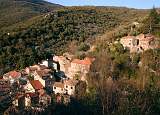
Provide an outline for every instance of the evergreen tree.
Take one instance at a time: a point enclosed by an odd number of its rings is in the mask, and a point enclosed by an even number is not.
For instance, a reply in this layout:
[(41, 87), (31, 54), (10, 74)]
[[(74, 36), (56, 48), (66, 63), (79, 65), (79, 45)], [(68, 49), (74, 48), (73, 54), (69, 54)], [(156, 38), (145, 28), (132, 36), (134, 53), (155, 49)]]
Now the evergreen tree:
[(151, 10), (148, 17), (145, 19), (143, 23), (144, 23), (144, 24), (142, 28), (142, 32), (145, 33), (155, 33), (157, 29), (158, 25), (160, 22), (160, 15), (157, 13), (156, 8), (152, 7), (154, 8), (152, 9)]

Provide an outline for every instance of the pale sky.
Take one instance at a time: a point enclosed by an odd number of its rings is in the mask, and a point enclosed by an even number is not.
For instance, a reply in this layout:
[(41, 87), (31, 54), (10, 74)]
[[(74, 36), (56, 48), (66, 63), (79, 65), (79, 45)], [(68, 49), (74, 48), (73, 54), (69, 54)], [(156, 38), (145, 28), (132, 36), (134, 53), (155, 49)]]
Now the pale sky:
[(152, 8), (153, 6), (158, 7), (160, 8), (160, 0), (45, 0), (53, 3), (55, 3), (60, 4), (66, 6), (83, 6), (88, 5), (93, 6), (91, 5), (96, 6), (123, 6), (133, 8), (144, 8), (142, 9), (148, 8)]

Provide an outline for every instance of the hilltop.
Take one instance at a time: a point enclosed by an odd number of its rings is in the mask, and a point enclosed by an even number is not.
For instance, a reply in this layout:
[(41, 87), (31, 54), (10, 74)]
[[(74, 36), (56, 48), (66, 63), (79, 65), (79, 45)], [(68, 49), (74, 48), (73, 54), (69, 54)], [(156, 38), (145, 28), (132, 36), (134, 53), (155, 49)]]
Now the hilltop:
[(63, 7), (60, 5), (51, 3), (41, 0), (0, 0), (0, 29), (3, 29), (1, 28), (11, 26), (17, 23), (25, 21), (33, 17), (49, 12), (61, 7)]

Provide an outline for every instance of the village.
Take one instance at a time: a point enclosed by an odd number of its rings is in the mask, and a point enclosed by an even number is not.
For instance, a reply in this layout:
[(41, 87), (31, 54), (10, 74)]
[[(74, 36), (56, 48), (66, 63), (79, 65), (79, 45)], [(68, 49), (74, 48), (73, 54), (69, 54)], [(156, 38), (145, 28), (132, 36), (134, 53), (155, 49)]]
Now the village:
[[(1, 95), (3, 94), (5, 95), (8, 91), (8, 94), (12, 96), (12, 106), (17, 107), (20, 109), (26, 109), (30, 107), (32, 107), (32, 109), (37, 109), (41, 111), (46, 107), (50, 105), (53, 100), (52, 101), (53, 94), (55, 98), (56, 99), (54, 99), (56, 103), (62, 103), (66, 104), (70, 102), (71, 97), (74, 97), (76, 92), (80, 92), (81, 91), (85, 92), (87, 88), (80, 90), (77, 87), (82, 84), (80, 83), (86, 83), (87, 82), (86, 77), (91, 65), (95, 59), (87, 57), (83, 60), (77, 59), (73, 59), (73, 56), (68, 54), (66, 56), (65, 54), (62, 56), (54, 56), (50, 59), (44, 60), (43, 59), (41, 63), (31, 66), (25, 68), (25, 69), (18, 71), (14, 70), (7, 73), (2, 76), (4, 77), (0, 80), (2, 84), (1, 85)], [(6, 97), (1, 96), (1, 99), (4, 98)]]
[[(48, 107), (53, 101), (54, 99), (55, 103), (60, 103), (67, 104), (71, 102), (71, 98), (74, 98), (76, 95), (76, 93), (85, 92), (87, 91), (87, 74), (89, 73), (91, 65), (95, 60), (95, 58), (87, 57), (86, 56), (83, 60), (75, 58), (74, 55), (72, 55), (68, 53), (64, 53), (62, 56), (58, 56), (54, 55), (50, 58), (46, 60), (42, 60), (40, 63), (30, 66), (18, 71), (16, 70), (11, 71), (3, 75), (3, 76), (0, 80), (1, 85), (0, 89), (1, 93), (1, 99), (8, 98), (4, 96), (7, 94), (11, 96), (12, 105), (10, 106), (16, 107), (23, 110), (29, 108), (35, 109), (41, 111)], [(156, 48), (156, 44), (155, 46), (156, 41), (154, 36), (148, 34), (148, 35), (141, 34), (137, 36), (128, 36), (121, 38), (120, 42), (126, 50), (127, 47), (130, 51), (130, 53), (139, 53), (149, 49), (153, 49)], [(82, 84), (85, 84), (86, 87), (81, 88)]]

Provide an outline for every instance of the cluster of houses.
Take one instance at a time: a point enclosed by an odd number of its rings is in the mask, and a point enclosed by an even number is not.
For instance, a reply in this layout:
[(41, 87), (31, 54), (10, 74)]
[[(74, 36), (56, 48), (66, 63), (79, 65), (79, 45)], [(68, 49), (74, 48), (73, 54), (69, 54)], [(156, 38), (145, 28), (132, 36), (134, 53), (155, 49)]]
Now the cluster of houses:
[[(66, 55), (62, 56), (53, 56), (53, 58), (52, 59), (44, 60), (40, 63), (32, 66), (27, 67), (24, 69), (20, 71), (11, 71), (3, 75), (2, 79), (0, 79), (0, 81), (7, 81), (9, 87), (11, 87), (14, 91), (13, 102), (12, 103), (14, 106), (23, 108), (30, 107), (46, 107), (50, 104), (51, 104), (53, 94), (58, 97), (56, 98), (57, 102), (61, 102), (61, 97), (67, 97), (66, 100), (70, 100), (69, 98), (75, 95), (79, 82), (85, 82), (86, 80), (87, 73), (89, 72), (91, 64), (93, 63), (94, 59), (95, 58), (91, 58), (87, 57), (86, 58), (82, 60), (78, 59), (74, 59), (74, 56), (70, 55)], [(13, 92), (10, 92), (10, 94), (13, 93)]]
[(145, 51), (149, 49), (153, 49), (156, 48), (158, 43), (157, 42), (156, 37), (150, 34), (140, 34), (137, 36), (129, 36), (129, 35), (122, 38), (121, 37), (120, 43), (125, 47), (123, 48), (127, 48), (129, 49), (131, 53), (136, 53), (134, 52), (139, 53)]

